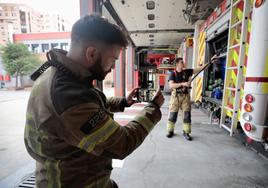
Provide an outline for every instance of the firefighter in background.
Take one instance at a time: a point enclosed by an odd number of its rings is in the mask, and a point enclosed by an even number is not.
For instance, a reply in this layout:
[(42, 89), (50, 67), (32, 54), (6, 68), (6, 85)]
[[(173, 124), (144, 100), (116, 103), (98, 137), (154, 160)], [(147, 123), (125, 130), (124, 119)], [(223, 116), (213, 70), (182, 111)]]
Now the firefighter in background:
[[(192, 139), (191, 134), (190, 136), (191, 130), (191, 108), (190, 91), (190, 87), (191, 83), (189, 80), (193, 75), (194, 74), (198, 73), (208, 66), (204, 65), (194, 69), (185, 69), (183, 59), (181, 58), (176, 58), (174, 61), (176, 65), (176, 67), (175, 71), (171, 72), (169, 76), (169, 86), (172, 90), (169, 107), (169, 115), (167, 125), (167, 132), (168, 130), (167, 137), (170, 138), (174, 135), (175, 122), (176, 123), (179, 110), (180, 108), (183, 112), (183, 135), (185, 139), (191, 141)], [(216, 55), (211, 58), (212, 63), (216, 62), (217, 56)]]

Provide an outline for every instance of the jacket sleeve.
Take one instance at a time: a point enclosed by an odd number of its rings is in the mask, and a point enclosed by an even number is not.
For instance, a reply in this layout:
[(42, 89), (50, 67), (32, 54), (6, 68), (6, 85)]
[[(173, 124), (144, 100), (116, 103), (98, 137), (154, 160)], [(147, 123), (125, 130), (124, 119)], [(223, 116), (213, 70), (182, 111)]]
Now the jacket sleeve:
[(122, 159), (129, 155), (133, 151), (142, 143), (145, 138), (161, 118), (161, 111), (154, 104), (150, 104), (143, 109), (134, 119), (124, 126), (119, 125), (116, 121), (114, 121), (106, 111), (102, 109), (95, 103), (87, 103), (85, 104), (81, 104), (74, 106), (62, 113), (60, 117), (65, 130), (60, 133), (63, 138), (66, 142), (83, 150), (91, 154), (99, 156), (103, 156)]
[(108, 107), (111, 112), (123, 112), (126, 106), (126, 98), (122, 97), (111, 97), (107, 98), (107, 99), (106, 103)]

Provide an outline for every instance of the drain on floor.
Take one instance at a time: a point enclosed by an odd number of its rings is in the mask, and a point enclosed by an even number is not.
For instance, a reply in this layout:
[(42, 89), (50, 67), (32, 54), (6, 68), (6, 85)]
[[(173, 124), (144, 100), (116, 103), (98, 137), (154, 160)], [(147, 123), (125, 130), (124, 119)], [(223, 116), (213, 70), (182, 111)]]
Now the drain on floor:
[(31, 175), (21, 182), (20, 184), (15, 187), (16, 188), (35, 188), (35, 177), (32, 173)]

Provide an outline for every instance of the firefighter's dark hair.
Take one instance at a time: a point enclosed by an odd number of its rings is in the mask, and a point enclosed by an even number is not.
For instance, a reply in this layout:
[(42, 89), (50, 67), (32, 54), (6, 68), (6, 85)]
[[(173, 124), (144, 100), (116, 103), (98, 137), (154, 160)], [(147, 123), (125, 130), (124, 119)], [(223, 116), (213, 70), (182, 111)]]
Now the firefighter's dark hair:
[(174, 64), (180, 63), (184, 63), (183, 60), (184, 59), (180, 57), (176, 57), (178, 58), (175, 58), (174, 62), (176, 63)]
[(126, 36), (122, 30), (116, 25), (111, 23), (106, 19), (102, 17), (99, 15), (93, 14), (95, 15), (87, 15), (81, 18), (73, 25), (71, 33), (71, 42), (74, 43), (84, 43), (88, 44), (94, 42), (98, 42), (103, 43), (107, 45), (115, 45), (113, 44), (119, 45), (123, 47), (126, 47), (128, 43)]

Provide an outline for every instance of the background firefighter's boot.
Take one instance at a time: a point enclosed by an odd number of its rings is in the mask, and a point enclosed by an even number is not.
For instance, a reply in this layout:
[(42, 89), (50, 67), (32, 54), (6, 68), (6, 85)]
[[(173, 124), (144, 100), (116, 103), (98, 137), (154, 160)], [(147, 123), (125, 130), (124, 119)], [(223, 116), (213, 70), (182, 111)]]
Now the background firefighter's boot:
[(191, 141), (192, 139), (191, 134), (190, 136), (191, 128), (191, 124), (189, 123), (183, 123), (183, 135), (186, 140)]
[(168, 121), (167, 124), (167, 130), (168, 132), (166, 136), (169, 138), (173, 137), (174, 135), (174, 131), (175, 123), (171, 122), (172, 121)]
[(183, 135), (186, 140), (191, 141), (192, 139), (192, 138), (189, 133), (187, 133), (183, 131)]
[(169, 138), (173, 137), (174, 133), (173, 131), (169, 131), (166, 136)]

